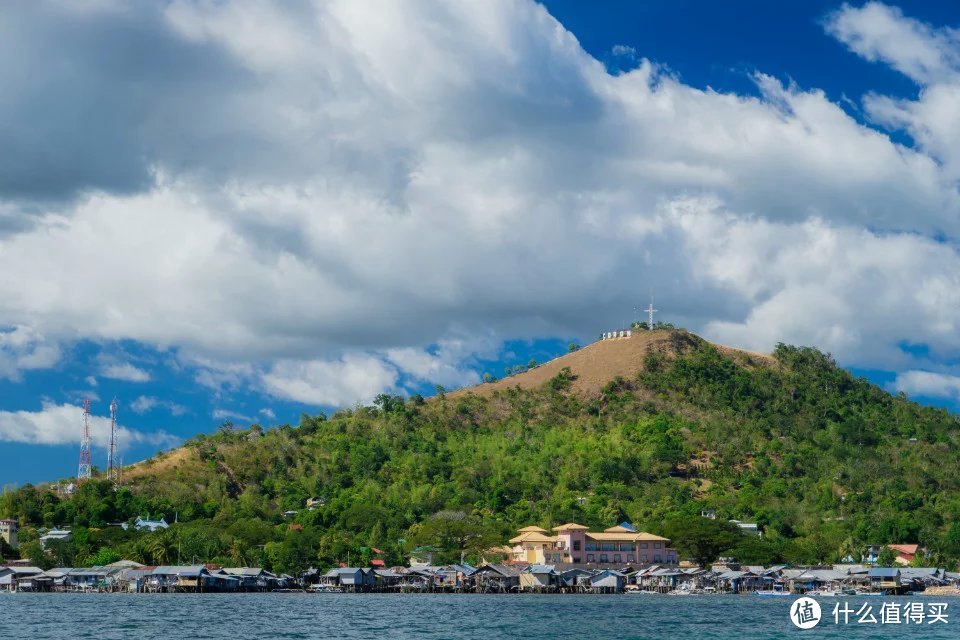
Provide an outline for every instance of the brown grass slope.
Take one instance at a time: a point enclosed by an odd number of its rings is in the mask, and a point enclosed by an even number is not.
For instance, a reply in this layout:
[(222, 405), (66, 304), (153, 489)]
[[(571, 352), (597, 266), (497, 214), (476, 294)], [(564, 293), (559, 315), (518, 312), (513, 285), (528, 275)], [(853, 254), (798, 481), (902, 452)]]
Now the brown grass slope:
[[(609, 382), (618, 376), (631, 379), (644, 368), (645, 357), (650, 351), (671, 356), (681, 352), (703, 339), (684, 330), (655, 330), (651, 331), (634, 331), (632, 337), (597, 341), (574, 352), (563, 355), (530, 370), (493, 382), (460, 389), (447, 395), (453, 397), (465, 394), (489, 395), (496, 391), (518, 387), (523, 389), (538, 388), (556, 375), (565, 367), (569, 367), (574, 376), (573, 391), (586, 396), (595, 395)], [(775, 361), (770, 355), (736, 349), (720, 345), (714, 345), (717, 349), (746, 366), (771, 366)]]

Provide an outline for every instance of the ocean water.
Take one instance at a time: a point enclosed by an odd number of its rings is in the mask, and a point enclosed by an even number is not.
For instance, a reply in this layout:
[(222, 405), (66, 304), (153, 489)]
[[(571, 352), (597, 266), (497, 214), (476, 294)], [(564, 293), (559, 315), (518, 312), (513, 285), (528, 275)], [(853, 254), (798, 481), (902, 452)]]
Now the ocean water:
[[(614, 638), (618, 639), (703, 638), (731, 639), (762, 638), (960, 638), (960, 598), (822, 598), (822, 622), (813, 629), (799, 630), (788, 618), (793, 597), (613, 595), (272, 594), (0, 594), (0, 637), (37, 640), (69, 638), (125, 639), (146, 638), (208, 638), (213, 639), (288, 638), (492, 639), (497, 638)], [(909, 602), (947, 603), (947, 624), (879, 624), (882, 602), (896, 603), (900, 607)], [(865, 604), (871, 606), (878, 624), (858, 623), (854, 615), (847, 624), (834, 624), (832, 611), (836, 603), (847, 602), (855, 611)]]

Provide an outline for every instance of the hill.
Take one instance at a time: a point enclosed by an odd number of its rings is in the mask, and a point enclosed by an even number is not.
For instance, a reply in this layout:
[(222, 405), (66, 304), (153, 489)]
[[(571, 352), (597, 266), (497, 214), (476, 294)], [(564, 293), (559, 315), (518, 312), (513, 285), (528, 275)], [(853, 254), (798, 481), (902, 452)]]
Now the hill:
[[(672, 356), (684, 350), (692, 340), (701, 340), (685, 332), (661, 329), (652, 331), (634, 331), (631, 337), (600, 340), (525, 371), (496, 381), (455, 391), (449, 396), (458, 397), (469, 393), (487, 396), (510, 388), (533, 389), (538, 388), (560, 373), (562, 369), (569, 368), (573, 376), (571, 390), (584, 396), (591, 396), (599, 393), (603, 386), (617, 377), (631, 378), (644, 369), (644, 363), (649, 352)], [(776, 363), (770, 355), (739, 350), (720, 345), (713, 346), (744, 366), (769, 366)]]
[[(439, 560), (460, 558), (507, 539), (516, 527), (533, 524), (545, 527), (572, 520), (596, 528), (630, 520), (639, 528), (671, 537), (683, 551), (702, 521), (701, 510), (760, 524), (764, 538), (745, 537), (723, 551), (747, 562), (821, 563), (856, 557), (867, 543), (918, 543), (929, 548), (932, 563), (960, 560), (960, 426), (955, 415), (895, 396), (837, 367), (830, 357), (813, 349), (779, 345), (770, 357), (718, 347), (684, 331), (666, 331), (595, 344), (507, 380), (432, 398), (381, 396), (370, 406), (339, 411), (331, 417), (304, 415), (298, 426), (231, 428), (196, 437), (179, 450), (156, 457), (127, 474), (128, 485), (116, 492), (105, 482), (86, 482), (73, 497), (62, 499), (43, 488), (25, 487), (0, 497), (0, 517), (16, 517), (24, 524), (22, 552), (42, 563), (55, 561), (34, 542), (39, 526), (73, 526), (74, 538), (52, 549), (58, 563), (87, 564), (121, 556), (161, 565), (182, 558), (265, 567), (290, 572), (340, 561), (366, 562), (377, 548), (387, 564), (400, 563), (411, 546), (428, 543), (440, 549)], [(139, 515), (163, 516), (179, 524), (150, 535), (105, 525)]]

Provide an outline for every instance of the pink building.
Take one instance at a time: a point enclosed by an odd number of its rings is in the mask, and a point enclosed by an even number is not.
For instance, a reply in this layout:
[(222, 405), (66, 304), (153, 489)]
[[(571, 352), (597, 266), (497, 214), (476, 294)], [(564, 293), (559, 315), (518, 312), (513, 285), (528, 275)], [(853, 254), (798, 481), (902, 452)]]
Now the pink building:
[(552, 528), (556, 535), (548, 535), (547, 530), (532, 526), (520, 529), (517, 536), (510, 540), (512, 547), (512, 557), (514, 561), (542, 564), (560, 563), (579, 564), (678, 564), (677, 552), (669, 547), (670, 539), (644, 532), (638, 532), (627, 525), (619, 525), (600, 532), (589, 532), (588, 527), (575, 523), (569, 523)]

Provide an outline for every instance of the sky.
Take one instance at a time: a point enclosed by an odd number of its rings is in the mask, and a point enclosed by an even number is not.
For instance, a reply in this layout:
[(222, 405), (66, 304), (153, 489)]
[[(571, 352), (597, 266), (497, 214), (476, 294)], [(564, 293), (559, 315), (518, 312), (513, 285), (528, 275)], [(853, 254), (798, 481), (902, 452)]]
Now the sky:
[(43, 0), (12, 4), (0, 16), (0, 375), (0, 486), (68, 477), (76, 472), (84, 397), (92, 400), (93, 464), (105, 465), (109, 402), (116, 397), (123, 462), (140, 460), (224, 423), (297, 424), (300, 415), (368, 403), (381, 391), (406, 395), (472, 384), (513, 364), (547, 359), (634, 319), (653, 293), (660, 318), (723, 344), (768, 352), (779, 342), (816, 346), (888, 390), (957, 411), (960, 396), (960, 4), (943, 2), (643, 2), (389, 0), (308, 2)]

